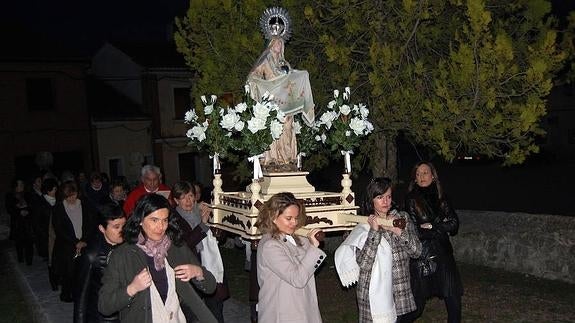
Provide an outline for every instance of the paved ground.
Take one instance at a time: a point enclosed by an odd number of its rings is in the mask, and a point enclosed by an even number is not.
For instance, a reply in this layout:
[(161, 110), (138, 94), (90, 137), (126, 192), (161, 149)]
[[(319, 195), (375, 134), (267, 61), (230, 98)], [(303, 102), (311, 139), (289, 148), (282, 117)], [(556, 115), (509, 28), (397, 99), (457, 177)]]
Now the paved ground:
[[(1, 251), (7, 254), (5, 258), (14, 269), (16, 276), (20, 281), (24, 294), (30, 303), (29, 307), (32, 311), (34, 322), (43, 323), (63, 323), (72, 322), (73, 306), (71, 303), (64, 303), (59, 300), (59, 292), (51, 290), (47, 274), (46, 263), (35, 256), (33, 266), (28, 266), (22, 263), (17, 262), (14, 248), (9, 248)], [(228, 299), (224, 304), (224, 317), (226, 322), (234, 323), (249, 322), (249, 307), (233, 299)], [(0, 225), (0, 239), (5, 239), (6, 228)]]

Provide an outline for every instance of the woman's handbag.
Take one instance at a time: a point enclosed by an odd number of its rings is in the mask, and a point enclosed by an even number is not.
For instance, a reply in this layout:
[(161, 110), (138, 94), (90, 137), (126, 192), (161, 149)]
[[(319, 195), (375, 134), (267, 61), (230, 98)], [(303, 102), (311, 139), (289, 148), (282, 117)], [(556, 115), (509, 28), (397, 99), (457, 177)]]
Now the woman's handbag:
[(417, 259), (416, 263), (421, 276), (426, 277), (434, 273), (437, 268), (437, 264), (435, 260), (436, 256), (432, 250), (431, 246), (423, 246), (422, 251), (421, 257)]

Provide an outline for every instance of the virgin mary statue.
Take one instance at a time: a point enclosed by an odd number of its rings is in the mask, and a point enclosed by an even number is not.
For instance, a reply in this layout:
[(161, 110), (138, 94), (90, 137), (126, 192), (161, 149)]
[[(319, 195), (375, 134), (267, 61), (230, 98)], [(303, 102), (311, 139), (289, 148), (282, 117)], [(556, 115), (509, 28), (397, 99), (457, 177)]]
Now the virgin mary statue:
[(250, 88), (251, 97), (258, 102), (266, 92), (273, 95), (275, 102), (286, 115), (283, 132), (280, 137), (271, 144), (269, 151), (264, 152), (264, 169), (268, 171), (295, 171), (297, 159), (297, 144), (294, 126), (294, 115), (301, 112), (305, 123), (310, 127), (314, 120), (314, 105), (308, 71), (292, 69), (284, 57), (284, 44), (290, 35), (290, 19), (286, 9), (274, 7), (266, 9), (260, 20), (260, 25), (265, 36), (269, 41), (267, 47), (258, 59), (249, 73), (247, 83)]

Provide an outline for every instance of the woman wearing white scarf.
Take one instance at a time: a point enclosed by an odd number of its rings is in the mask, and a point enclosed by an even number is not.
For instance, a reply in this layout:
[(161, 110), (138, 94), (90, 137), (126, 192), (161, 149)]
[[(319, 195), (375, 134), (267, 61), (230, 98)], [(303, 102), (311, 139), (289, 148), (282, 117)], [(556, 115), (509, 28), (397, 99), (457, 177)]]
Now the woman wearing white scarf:
[[(417, 258), (421, 252), (421, 244), (415, 233), (414, 227), (406, 213), (392, 209), (391, 182), (388, 178), (374, 178), (367, 187), (366, 199), (364, 207), (367, 214), (369, 214), (368, 224), (358, 224), (335, 253), (335, 265), (341, 281), (344, 286), (349, 286), (357, 282), (357, 296), (359, 311), (359, 322), (387, 322), (392, 323), (401, 320), (401, 315), (408, 313), (415, 309), (415, 304), (410, 286), (409, 265), (409, 258)], [(398, 219), (404, 219), (407, 223), (405, 229), (378, 224), (381, 219), (391, 220)]]
[(224, 279), (224, 268), (217, 240), (213, 235), (207, 224), (212, 210), (203, 202), (200, 204), (197, 199), (196, 186), (186, 181), (181, 181), (174, 184), (172, 188), (171, 194), (177, 206), (176, 211), (178, 215), (178, 224), (182, 231), (183, 239), (188, 246), (196, 255), (204, 267), (214, 275), (217, 283), (216, 292), (212, 295), (201, 295), (210, 310), (220, 323), (224, 323), (223, 310), (223, 303), (229, 296), (229, 289), (227, 283)]

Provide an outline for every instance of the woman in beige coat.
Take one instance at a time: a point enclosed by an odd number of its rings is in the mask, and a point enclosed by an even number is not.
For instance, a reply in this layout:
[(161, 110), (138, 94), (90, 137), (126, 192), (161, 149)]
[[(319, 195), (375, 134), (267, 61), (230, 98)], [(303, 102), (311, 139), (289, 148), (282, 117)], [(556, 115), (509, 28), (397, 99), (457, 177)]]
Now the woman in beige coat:
[(314, 235), (320, 230), (316, 229), (311, 230), (306, 238), (293, 235), (295, 231), (305, 224), (306, 219), (304, 206), (296, 199), (292, 193), (278, 193), (271, 197), (264, 205), (259, 214), (257, 225), (263, 236), (259, 243), (257, 257), (257, 276), (260, 287), (258, 307), (258, 322), (298, 322), (313, 323), (322, 321), (318, 305), (314, 275), (315, 271), (325, 259), (326, 254), (318, 248), (319, 242)]

